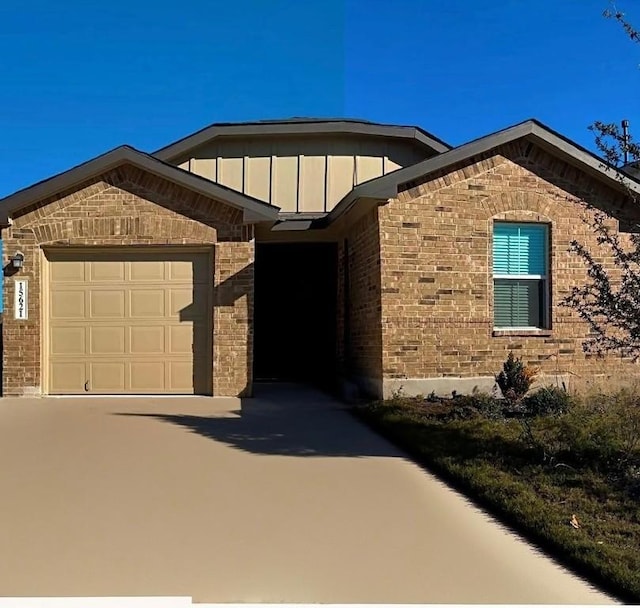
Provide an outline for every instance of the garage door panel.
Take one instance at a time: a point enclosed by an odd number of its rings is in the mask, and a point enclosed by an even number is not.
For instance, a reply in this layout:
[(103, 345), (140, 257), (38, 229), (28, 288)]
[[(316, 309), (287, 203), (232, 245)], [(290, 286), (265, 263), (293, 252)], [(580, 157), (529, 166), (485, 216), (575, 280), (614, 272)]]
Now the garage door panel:
[(185, 256), (185, 258), (180, 260), (173, 260), (168, 263), (168, 280), (172, 281), (199, 284), (208, 284), (210, 277), (209, 263), (206, 257), (202, 256), (195, 258), (190, 258)]
[(173, 288), (169, 290), (169, 298), (170, 306), (169, 313), (172, 317), (184, 320), (198, 320), (204, 318), (206, 314), (208, 296), (207, 289), (203, 287), (198, 288), (194, 286), (193, 288)]
[(47, 255), (50, 261), (49, 282), (49, 392), (58, 394), (71, 393), (208, 393), (211, 389), (211, 315), (208, 311), (211, 269), (208, 255), (183, 252), (156, 253), (97, 250), (93, 252), (64, 252)]
[(129, 363), (129, 377), (130, 387), (132, 391), (157, 392), (165, 392), (165, 361), (133, 361)]
[(55, 355), (78, 356), (84, 355), (86, 351), (86, 331), (84, 327), (73, 326), (69, 327), (53, 327), (50, 332), (50, 345), (51, 353)]
[(169, 339), (168, 352), (169, 355), (178, 355), (193, 354), (194, 357), (206, 357), (209, 342), (206, 323), (201, 323), (180, 323), (180, 325), (173, 325), (168, 328)]
[(187, 315), (192, 307), (194, 296), (192, 288), (181, 288), (176, 289), (170, 289), (169, 296), (170, 307), (169, 314), (173, 317), (180, 317), (180, 315)]
[(125, 327), (109, 325), (107, 326), (95, 326), (89, 327), (90, 342), (88, 355), (108, 355), (125, 354), (126, 350), (125, 337)]
[(182, 324), (169, 327), (169, 354), (190, 354), (193, 352), (194, 328), (191, 323), (180, 323)]
[(130, 337), (130, 350), (131, 354), (153, 354), (162, 355), (166, 353), (165, 334), (165, 329), (164, 325), (148, 326), (136, 326), (129, 327)]
[(86, 380), (86, 366), (84, 361), (69, 361), (67, 362), (59, 362), (51, 363), (50, 368), (50, 383), (51, 391), (55, 393), (71, 393), (84, 392), (84, 387)]
[(169, 273), (168, 280), (189, 283), (193, 283), (194, 273), (193, 262), (187, 259), (183, 260), (175, 260), (168, 263)]
[(180, 362), (169, 362), (169, 378), (171, 390), (178, 391), (189, 389), (194, 386), (194, 371), (192, 363)]
[(123, 318), (125, 311), (125, 290), (111, 290), (101, 289), (99, 290), (93, 290), (89, 291), (89, 299), (90, 319)]
[(163, 282), (165, 279), (165, 269), (166, 263), (161, 260), (140, 260), (133, 262), (129, 262), (129, 275), (131, 281), (140, 282)]
[(90, 380), (88, 386), (91, 392), (116, 393), (120, 393), (126, 390), (125, 380), (126, 376), (126, 366), (125, 362), (113, 362), (98, 361), (89, 363), (90, 375), (89, 373)]
[(133, 318), (143, 319), (154, 318), (165, 318), (165, 289), (138, 289), (132, 288), (130, 292), (130, 316)]
[(89, 270), (89, 282), (123, 282), (125, 279), (125, 263), (120, 261), (99, 260), (101, 261), (88, 262)]
[(81, 283), (85, 281), (85, 263), (82, 261), (66, 261), (64, 262), (60, 262), (52, 266), (51, 271), (51, 280), (58, 282), (79, 282)]
[(50, 317), (55, 320), (62, 319), (74, 319), (83, 320), (85, 317), (85, 292), (73, 290), (60, 290), (51, 294), (50, 303)]

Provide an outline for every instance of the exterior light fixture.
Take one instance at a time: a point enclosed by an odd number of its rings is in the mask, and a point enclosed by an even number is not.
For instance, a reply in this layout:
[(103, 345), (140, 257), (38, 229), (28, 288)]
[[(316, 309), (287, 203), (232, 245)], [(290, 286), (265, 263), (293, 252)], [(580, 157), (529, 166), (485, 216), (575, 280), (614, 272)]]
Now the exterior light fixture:
[(24, 254), (21, 252), (17, 252), (14, 256), (10, 258), (11, 267), (16, 270), (17, 270), (23, 267), (24, 263)]

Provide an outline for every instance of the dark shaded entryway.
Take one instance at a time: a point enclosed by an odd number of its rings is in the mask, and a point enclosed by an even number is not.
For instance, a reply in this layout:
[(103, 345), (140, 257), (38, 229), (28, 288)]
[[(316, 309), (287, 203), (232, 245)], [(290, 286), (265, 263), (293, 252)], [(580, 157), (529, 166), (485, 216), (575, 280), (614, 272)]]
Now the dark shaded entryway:
[(272, 380), (301, 381), (330, 389), (335, 378), (336, 366), (336, 277), (337, 249), (335, 243), (263, 243), (256, 246), (255, 276), (254, 375), (255, 380)]

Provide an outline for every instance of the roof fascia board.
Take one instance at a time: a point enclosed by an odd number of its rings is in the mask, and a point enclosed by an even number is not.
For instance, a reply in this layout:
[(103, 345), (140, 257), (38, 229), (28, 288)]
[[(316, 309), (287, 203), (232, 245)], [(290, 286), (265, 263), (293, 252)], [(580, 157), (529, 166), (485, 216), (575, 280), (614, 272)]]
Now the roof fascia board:
[(123, 164), (130, 164), (159, 177), (166, 179), (193, 191), (249, 212), (252, 217), (259, 218), (263, 221), (274, 221), (280, 209), (209, 181), (196, 175), (175, 167), (127, 146), (122, 146), (82, 164), (0, 200), (0, 223), (8, 223), (8, 218), (12, 213), (64, 190), (70, 189), (100, 174), (111, 170)]
[(304, 220), (298, 220), (288, 219), (279, 221), (271, 227), (271, 232), (292, 232), (307, 231), (317, 227), (317, 223), (310, 219)]
[[(397, 196), (399, 185), (406, 183), (470, 157), (523, 136), (531, 132), (529, 124), (523, 123), (489, 136), (468, 143), (444, 153), (405, 168), (399, 169), (384, 176), (373, 179), (358, 186), (343, 198), (329, 214), (329, 222), (333, 221), (348, 210), (359, 198), (374, 198), (382, 201)], [(491, 142), (486, 141), (491, 137)]]
[(560, 156), (566, 158), (572, 164), (579, 164), (589, 173), (596, 177), (607, 179), (614, 183), (618, 189), (628, 189), (640, 195), (640, 182), (635, 178), (618, 169), (585, 149), (555, 133), (541, 126), (534, 123), (530, 139), (542, 148), (554, 153), (560, 152)]
[(140, 167), (149, 172), (183, 185), (189, 189), (202, 194), (210, 198), (214, 198), (243, 210), (248, 217), (261, 218), (261, 221), (277, 219), (280, 208), (269, 204), (206, 179), (196, 174), (165, 163), (148, 155), (135, 151), (141, 155), (140, 159), (144, 166)]
[[(63, 190), (69, 189), (86, 181), (101, 172), (107, 172), (122, 164), (123, 152), (124, 148), (120, 147), (106, 153), (61, 173), (18, 191), (0, 200), (0, 222), (9, 224), (9, 218), (12, 213)], [(98, 172), (94, 168), (98, 163), (101, 168)]]
[(267, 221), (272, 222), (277, 220), (277, 210), (274, 216), (270, 215), (266, 216), (264, 212), (256, 213), (255, 211), (244, 208), (243, 211), (243, 224), (254, 224)]
[(259, 136), (309, 134), (345, 134), (368, 135), (398, 138), (417, 141), (437, 153), (445, 152), (451, 149), (447, 144), (431, 136), (426, 132), (415, 127), (361, 123), (354, 123), (346, 121), (332, 121), (328, 122), (292, 123), (264, 123), (229, 125), (213, 125), (155, 151), (152, 156), (164, 161), (171, 161), (217, 137), (238, 136)]
[(328, 223), (332, 222), (345, 213), (361, 198), (372, 198), (382, 201), (397, 196), (400, 185), (413, 181), (431, 173), (521, 138), (526, 138), (552, 153), (566, 160), (571, 164), (576, 165), (595, 177), (609, 181), (615, 187), (622, 190), (626, 187), (636, 193), (640, 194), (640, 182), (626, 175), (585, 149), (559, 135), (535, 121), (528, 121), (473, 141), (442, 154), (361, 184), (344, 197), (329, 214)]

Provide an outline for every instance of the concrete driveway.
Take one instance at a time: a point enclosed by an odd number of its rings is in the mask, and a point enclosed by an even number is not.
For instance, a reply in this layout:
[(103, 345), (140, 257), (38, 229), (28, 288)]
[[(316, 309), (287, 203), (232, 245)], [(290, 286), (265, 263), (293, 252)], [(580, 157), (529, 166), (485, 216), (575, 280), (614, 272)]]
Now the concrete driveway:
[(506, 531), (356, 421), (336, 401), (307, 389), (263, 386), (255, 398), (241, 403), (201, 398), (0, 399), (0, 596), (191, 596), (198, 602), (402, 603), (610, 603), (611, 599), (574, 577)]

